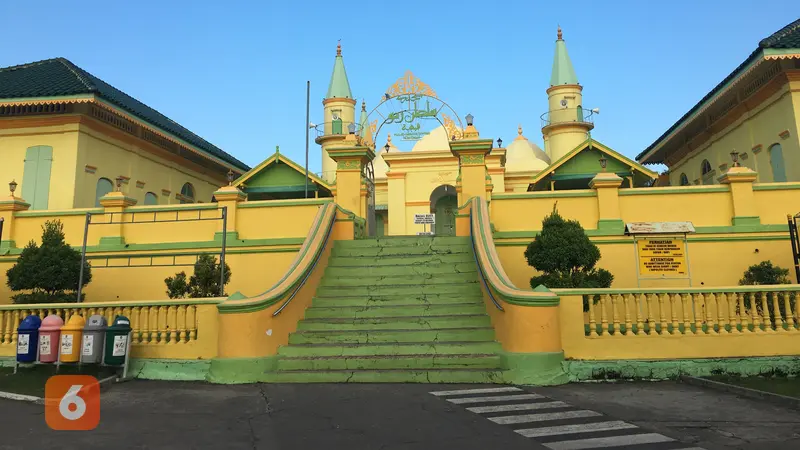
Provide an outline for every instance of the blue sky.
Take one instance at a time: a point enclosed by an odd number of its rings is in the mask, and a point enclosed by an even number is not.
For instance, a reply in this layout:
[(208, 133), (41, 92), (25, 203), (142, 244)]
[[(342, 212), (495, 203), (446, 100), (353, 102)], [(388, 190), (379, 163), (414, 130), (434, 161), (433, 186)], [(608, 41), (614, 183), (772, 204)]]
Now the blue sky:
[[(472, 113), (482, 137), (513, 139), (520, 122), (527, 137), (541, 145), (540, 116), (547, 108), (546, 98), (557, 28), (560, 24), (584, 94), (584, 107), (602, 109), (592, 136), (631, 158), (649, 145), (754, 50), (759, 41), (800, 16), (800, 4), (795, 0), (772, 0), (767, 8), (755, 8), (747, 0), (707, 1), (488, 1), (320, 2), (316, 1), (198, 2), (140, 0), (135, 2), (81, 1), (0, 1), (3, 35), (0, 41), (0, 67), (62, 56), (154, 108), (252, 166), (272, 154), (276, 145), (298, 163), (304, 160), (306, 80), (311, 80), (311, 121), (322, 121), (321, 101), (327, 89), (338, 39), (342, 39), (344, 59), (354, 96), (373, 107), (383, 92), (409, 69), (430, 86), (462, 116)], [(311, 139), (310, 170), (320, 171), (319, 148)]]

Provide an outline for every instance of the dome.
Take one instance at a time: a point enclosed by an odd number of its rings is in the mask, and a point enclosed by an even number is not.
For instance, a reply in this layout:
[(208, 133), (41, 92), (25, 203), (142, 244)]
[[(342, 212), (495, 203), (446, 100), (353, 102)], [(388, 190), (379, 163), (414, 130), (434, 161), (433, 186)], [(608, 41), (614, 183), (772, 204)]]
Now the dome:
[[(388, 170), (388, 166), (383, 157), (386, 152), (385, 145), (379, 147), (372, 162), (373, 163), (374, 177), (376, 179), (382, 178), (386, 178), (386, 173)], [(391, 133), (387, 137), (387, 142), (389, 145), (389, 152), (399, 152), (400, 150), (392, 143), (391, 138)]]
[(518, 135), (512, 143), (506, 147), (506, 162), (505, 166), (507, 172), (540, 171), (544, 169), (550, 165), (550, 159), (545, 152), (540, 149), (536, 144), (531, 142), (522, 135), (522, 127), (518, 127)]
[(430, 133), (416, 143), (411, 150), (412, 152), (427, 151), (449, 151), (450, 147), (449, 146), (450, 137), (448, 136), (447, 129), (443, 126), (439, 126), (431, 131)]

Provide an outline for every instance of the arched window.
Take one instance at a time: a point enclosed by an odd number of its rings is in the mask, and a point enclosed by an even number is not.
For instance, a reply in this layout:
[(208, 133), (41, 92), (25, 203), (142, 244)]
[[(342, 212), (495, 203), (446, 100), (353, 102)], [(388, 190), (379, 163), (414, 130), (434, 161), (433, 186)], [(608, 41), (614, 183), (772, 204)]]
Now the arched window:
[(710, 164), (708, 160), (703, 160), (702, 165), (701, 164), (702, 175), (705, 175), (711, 172), (712, 169)]
[(704, 159), (701, 164), (701, 171), (702, 175), (701, 176), (702, 184), (706, 185), (715, 184), (713, 179), (714, 173), (712, 167), (709, 161)]
[(193, 187), (190, 183), (185, 183), (181, 189), (180, 195), (181, 193), (180, 203), (184, 204), (187, 203), (193, 203), (195, 198), (195, 191)]
[(681, 173), (680, 178), (680, 186), (689, 186), (689, 181), (687, 176), (685, 173)]
[(114, 185), (112, 181), (106, 178), (101, 178), (97, 180), (96, 191), (96, 196), (95, 207), (101, 207), (100, 198), (112, 192), (114, 188)]
[(785, 168), (781, 145), (776, 143), (769, 148), (769, 156), (774, 182), (787, 182)]
[(145, 194), (144, 205), (158, 205), (158, 198), (156, 194), (152, 192), (148, 192)]

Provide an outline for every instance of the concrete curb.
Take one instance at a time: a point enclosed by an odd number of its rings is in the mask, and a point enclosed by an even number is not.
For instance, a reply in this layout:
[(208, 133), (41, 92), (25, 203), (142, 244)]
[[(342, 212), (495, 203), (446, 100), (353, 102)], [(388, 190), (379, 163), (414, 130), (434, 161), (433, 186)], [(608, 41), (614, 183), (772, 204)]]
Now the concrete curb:
[(714, 389), (731, 393), (754, 399), (763, 400), (783, 406), (795, 409), (800, 410), (800, 399), (758, 390), (743, 387), (720, 382), (691, 376), (680, 376), (681, 381), (686, 383), (692, 385)]
[(40, 397), (5, 392), (0, 391), (0, 398), (13, 400), (20, 401), (25, 401), (34, 403), (39, 404), (44, 404), (44, 399)]

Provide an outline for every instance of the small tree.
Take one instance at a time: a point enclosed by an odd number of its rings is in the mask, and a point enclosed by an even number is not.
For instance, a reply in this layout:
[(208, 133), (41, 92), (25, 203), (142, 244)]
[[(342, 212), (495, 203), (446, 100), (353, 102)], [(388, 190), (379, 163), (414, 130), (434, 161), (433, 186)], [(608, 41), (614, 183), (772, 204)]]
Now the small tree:
[[(791, 284), (789, 276), (789, 270), (773, 264), (768, 260), (751, 266), (744, 272), (743, 277), (739, 282), (739, 285), (768, 285)], [(774, 292), (768, 293), (767, 303), (769, 316), (775, 318), (774, 304), (772, 296), (778, 295)], [(755, 292), (754, 298), (757, 312), (763, 315), (762, 292)], [(786, 292), (790, 295), (790, 309), (795, 310), (796, 294), (793, 292)], [(779, 298), (779, 310), (782, 317), (787, 318), (784, 302)], [(751, 308), (751, 296), (745, 293), (743, 301), (746, 309)]]
[[(200, 254), (197, 261), (194, 266), (194, 274), (188, 280), (185, 272), (178, 273), (173, 277), (166, 278), (165, 281), (169, 298), (202, 298), (228, 295), (224, 293), (220, 294), (221, 267), (215, 256), (208, 254)], [(224, 285), (229, 283), (231, 276), (231, 270), (226, 262)]]
[[(7, 271), (7, 284), (12, 291), (32, 291), (28, 293), (19, 293), (12, 297), (14, 303), (34, 303), (75, 302), (81, 265), (81, 253), (70, 246), (66, 243), (62, 223), (58, 220), (50, 220), (43, 225), (42, 242), (41, 247), (32, 239), (21, 253), (15, 265)], [(83, 285), (89, 284), (92, 277), (90, 265), (87, 261), (84, 265)]]

